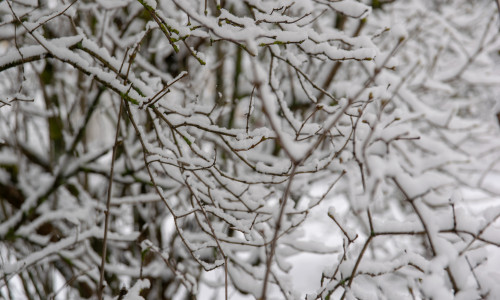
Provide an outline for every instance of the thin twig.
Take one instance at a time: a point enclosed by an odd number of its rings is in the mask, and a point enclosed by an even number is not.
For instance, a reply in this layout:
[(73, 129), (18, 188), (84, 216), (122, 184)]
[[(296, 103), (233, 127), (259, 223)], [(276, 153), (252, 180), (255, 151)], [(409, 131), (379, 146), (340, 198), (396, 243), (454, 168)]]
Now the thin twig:
[(266, 300), (266, 292), (270, 273), (271, 269), (272, 260), (275, 253), (279, 232), (281, 228), (281, 225), (285, 208), (290, 191), (294, 176), (296, 173), (297, 164), (294, 164), (292, 168), (290, 177), (289, 177), (287, 186), (282, 198), (281, 207), (276, 222), (273, 239), (272, 239), (270, 247), (270, 251), (266, 261), (266, 270), (265, 272), (262, 293), (260, 300)]
[(114, 166), (116, 155), (116, 151), (119, 144), (118, 140), (120, 133), (120, 125), (121, 117), (123, 109), (123, 103), (124, 99), (120, 99), (120, 105), (115, 136), (115, 140), (112, 152), (112, 156), (110, 169), (108, 189), (107, 194), (105, 216), (104, 232), (103, 241), (103, 246), (101, 258), (100, 276), (98, 290), (98, 299), (102, 300), (102, 294), (104, 287), (103, 283), (104, 279), (104, 272), (106, 259), (107, 243), (107, 239), (109, 223), (109, 214), (111, 199), (112, 189), (114, 170)]

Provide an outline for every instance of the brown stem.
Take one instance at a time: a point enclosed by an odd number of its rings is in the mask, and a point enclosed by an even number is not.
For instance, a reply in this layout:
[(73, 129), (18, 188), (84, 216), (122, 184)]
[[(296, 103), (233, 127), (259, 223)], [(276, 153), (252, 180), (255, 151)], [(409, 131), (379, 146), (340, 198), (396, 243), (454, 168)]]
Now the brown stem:
[(105, 214), (105, 219), (103, 241), (103, 245), (101, 258), (100, 275), (99, 283), (98, 288), (98, 299), (102, 300), (102, 294), (104, 287), (103, 283), (104, 279), (104, 272), (106, 259), (107, 243), (107, 238), (109, 223), (109, 214), (111, 199), (113, 179), (115, 158), (116, 158), (116, 151), (119, 144), (118, 140), (120, 132), (120, 125), (121, 117), (123, 109), (123, 103), (124, 99), (121, 99), (120, 104), (116, 129), (114, 147), (113, 145), (111, 164), (109, 178), (109, 182), (107, 194)]

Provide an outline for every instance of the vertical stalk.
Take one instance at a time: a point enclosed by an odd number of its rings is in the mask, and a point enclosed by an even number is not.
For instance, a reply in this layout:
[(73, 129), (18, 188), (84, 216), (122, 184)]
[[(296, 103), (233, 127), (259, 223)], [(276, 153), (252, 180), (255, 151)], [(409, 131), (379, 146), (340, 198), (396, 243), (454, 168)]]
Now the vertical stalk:
[(101, 261), (100, 272), (100, 276), (98, 290), (98, 299), (102, 300), (102, 293), (104, 288), (103, 284), (104, 278), (104, 272), (106, 259), (107, 245), (107, 237), (110, 217), (109, 216), (110, 204), (112, 189), (114, 169), (114, 165), (118, 143), (119, 134), (121, 117), (123, 109), (123, 99), (120, 99), (120, 105), (115, 136), (115, 139), (112, 151), (112, 156), (110, 169), (109, 182), (108, 186), (106, 204), (105, 215), (105, 219), (103, 239), (102, 257)]

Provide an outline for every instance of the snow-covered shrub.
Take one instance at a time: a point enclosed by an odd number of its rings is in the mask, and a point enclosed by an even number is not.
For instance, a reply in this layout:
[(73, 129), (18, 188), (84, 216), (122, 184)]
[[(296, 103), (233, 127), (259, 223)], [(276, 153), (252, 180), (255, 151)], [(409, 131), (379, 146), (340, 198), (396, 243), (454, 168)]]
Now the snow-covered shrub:
[[(64, 298), (169, 299), (243, 299), (468, 299), (500, 297), (499, 274), (495, 269), (500, 246), (498, 165), (500, 156), (495, 104), (500, 93), (499, 12), (494, 1), (446, 1), (262, 0), (16, 1), (1, 1), (0, 46), (0, 244), (2, 297)], [(309, 275), (318, 279), (308, 290), (299, 289), (292, 272), (300, 255), (323, 255), (323, 270)], [(311, 222), (317, 220), (322, 236), (311, 234)]]

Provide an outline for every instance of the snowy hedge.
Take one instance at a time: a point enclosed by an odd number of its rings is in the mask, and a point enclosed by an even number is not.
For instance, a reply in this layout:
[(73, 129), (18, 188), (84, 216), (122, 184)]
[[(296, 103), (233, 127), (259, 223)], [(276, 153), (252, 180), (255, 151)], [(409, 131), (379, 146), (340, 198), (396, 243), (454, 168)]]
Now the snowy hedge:
[(77, 298), (120, 299), (491, 299), (500, 298), (500, 202), (500, 133), (496, 116), (500, 92), (499, 1), (435, 0), (382, 1), (326, 0), (214, 0), (62, 1), (6, 0), (0, 3), (0, 278), (0, 294), (4, 299), (73, 299)]

